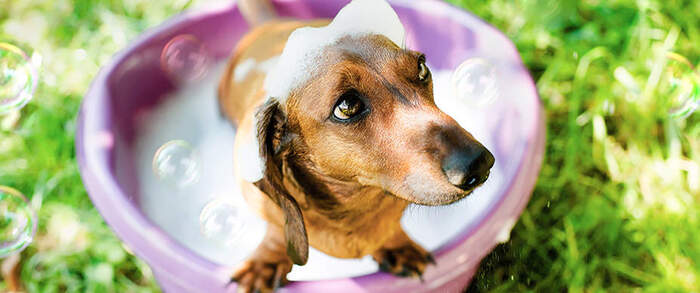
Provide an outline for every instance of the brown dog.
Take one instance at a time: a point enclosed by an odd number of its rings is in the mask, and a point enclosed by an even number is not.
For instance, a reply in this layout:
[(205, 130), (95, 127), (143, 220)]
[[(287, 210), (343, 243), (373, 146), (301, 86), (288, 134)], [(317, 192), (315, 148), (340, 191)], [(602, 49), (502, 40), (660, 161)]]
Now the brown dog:
[[(281, 54), (291, 33), (302, 26), (320, 27), (329, 23), (328, 19), (308, 22), (276, 19), (268, 2), (251, 0), (240, 3), (243, 13), (255, 27), (239, 42), (219, 87), (220, 103), (224, 112), (238, 127), (234, 149), (237, 165), (236, 173), (246, 200), (269, 224), (263, 243), (233, 276), (242, 291), (269, 291), (284, 282), (293, 264), (306, 264), (309, 245), (329, 255), (342, 258), (357, 258), (371, 254), (383, 270), (401, 276), (419, 277), (432, 260), (431, 255), (407, 236), (399, 225), (402, 213), (409, 203), (428, 205), (446, 205), (463, 198), (486, 180), (495, 160), (490, 152), (434, 104), (431, 77), (423, 54), (401, 48), (386, 36), (377, 34), (349, 35), (342, 37), (323, 49), (323, 61), (312, 77), (292, 89), (286, 99), (270, 98), (264, 89), (265, 71), (252, 68), (250, 64), (262, 64)], [(259, 166), (262, 177), (244, 178), (252, 156), (260, 156), (264, 165)], [(248, 69), (240, 70), (243, 62)]]

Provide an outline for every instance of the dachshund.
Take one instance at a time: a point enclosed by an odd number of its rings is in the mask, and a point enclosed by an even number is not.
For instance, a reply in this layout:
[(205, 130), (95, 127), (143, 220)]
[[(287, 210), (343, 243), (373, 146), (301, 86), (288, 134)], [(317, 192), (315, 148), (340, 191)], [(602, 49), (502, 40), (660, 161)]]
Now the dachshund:
[[(290, 46), (297, 31), (312, 31), (332, 27), (343, 11), (332, 22), (327, 19), (304, 21), (278, 18), (268, 0), (239, 0), (241, 12), (253, 28), (237, 44), (219, 85), (219, 102), (223, 113), (238, 128), (234, 144), (235, 173), (245, 200), (268, 223), (263, 242), (232, 276), (241, 292), (272, 291), (284, 284), (293, 264), (302, 265), (307, 262), (309, 245), (328, 255), (341, 258), (359, 258), (370, 254), (383, 271), (399, 276), (419, 278), (430, 263), (435, 264), (431, 254), (408, 237), (399, 224), (403, 211), (411, 203), (422, 205), (446, 205), (464, 198), (488, 179), (494, 156), (467, 131), (434, 104), (431, 74), (424, 54), (403, 48), (397, 35), (370, 32), (378, 26), (364, 25), (371, 31), (364, 33), (341, 33), (309, 55), (287, 56)], [(394, 12), (384, 0), (354, 0), (343, 10), (369, 2), (389, 10), (394, 22), (400, 23)], [(285, 59), (304, 58), (299, 65)]]

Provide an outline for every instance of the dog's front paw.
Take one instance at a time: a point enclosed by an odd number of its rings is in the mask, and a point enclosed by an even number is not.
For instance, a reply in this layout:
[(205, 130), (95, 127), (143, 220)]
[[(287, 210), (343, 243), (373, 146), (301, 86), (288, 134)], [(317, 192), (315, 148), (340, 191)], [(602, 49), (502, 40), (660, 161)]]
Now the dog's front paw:
[(380, 270), (390, 273), (397, 276), (420, 278), (428, 264), (435, 264), (435, 261), (431, 254), (416, 245), (410, 244), (396, 248), (383, 248), (373, 253), (373, 257), (379, 265)]
[(248, 260), (241, 265), (232, 276), (231, 280), (238, 283), (238, 287), (237, 292), (244, 292), (248, 293), (253, 292), (259, 292), (263, 293), (276, 291), (275, 290), (279, 287), (287, 283), (286, 275), (291, 271), (292, 265), (291, 261), (282, 261), (274, 263), (264, 262), (257, 260)]

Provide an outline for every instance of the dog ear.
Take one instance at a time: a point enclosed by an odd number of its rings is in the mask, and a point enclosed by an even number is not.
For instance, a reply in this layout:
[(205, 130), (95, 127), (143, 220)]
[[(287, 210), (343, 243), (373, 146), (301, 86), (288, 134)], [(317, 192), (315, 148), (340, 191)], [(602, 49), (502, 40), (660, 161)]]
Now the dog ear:
[(308, 258), (308, 239), (300, 208), (298, 204), (283, 185), (283, 163), (289, 153), (290, 137), (286, 125), (287, 121), (278, 101), (274, 99), (270, 99), (259, 108), (256, 117), (257, 138), (263, 166), (263, 178), (254, 183), (258, 188), (269, 196), (282, 210), (285, 216), (285, 224), (284, 228), (287, 245), (287, 254), (295, 264), (304, 265)]

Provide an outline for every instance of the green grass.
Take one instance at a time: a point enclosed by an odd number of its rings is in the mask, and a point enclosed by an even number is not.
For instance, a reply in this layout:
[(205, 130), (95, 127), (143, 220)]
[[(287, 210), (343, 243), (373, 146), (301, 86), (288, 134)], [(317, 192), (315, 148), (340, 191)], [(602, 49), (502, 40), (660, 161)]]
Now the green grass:
[[(700, 58), (700, 1), (621, 0), (613, 1), (500, 0), (485, 2), (452, 0), (503, 30), (516, 45), (536, 81), (546, 111), (548, 136), (544, 164), (533, 197), (507, 243), (499, 246), (483, 262), (469, 290), (505, 292), (520, 291), (627, 291), (700, 292), (700, 132), (699, 113), (683, 119), (668, 116), (670, 97), (661, 93), (656, 77), (665, 67), (666, 51), (675, 51), (697, 65)], [(190, 5), (201, 5), (203, 1), (160, 1), (78, 0), (72, 1), (0, 0), (0, 38), (34, 49), (43, 57), (40, 85), (33, 101), (16, 116), (0, 117), (0, 184), (13, 187), (28, 195), (39, 209), (39, 228), (35, 242), (22, 253), (21, 282), (30, 292), (133, 292), (158, 290), (148, 266), (126, 251), (109, 230), (91, 204), (82, 185), (75, 160), (74, 138), (76, 114), (83, 94), (100, 66), (142, 31), (159, 23)]]

